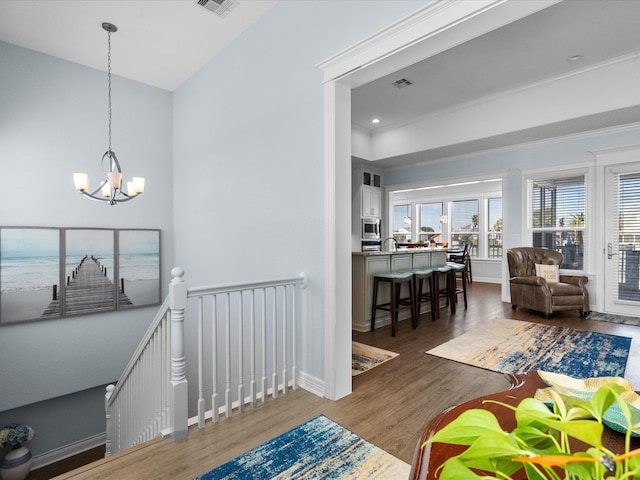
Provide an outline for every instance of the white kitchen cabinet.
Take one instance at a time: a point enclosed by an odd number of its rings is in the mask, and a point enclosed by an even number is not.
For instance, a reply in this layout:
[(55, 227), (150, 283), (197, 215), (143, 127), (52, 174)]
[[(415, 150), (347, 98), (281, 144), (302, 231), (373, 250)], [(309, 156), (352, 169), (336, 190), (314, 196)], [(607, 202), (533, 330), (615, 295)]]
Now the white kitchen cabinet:
[(362, 217), (374, 217), (379, 218), (382, 214), (382, 197), (381, 188), (373, 187), (361, 186), (362, 206)]

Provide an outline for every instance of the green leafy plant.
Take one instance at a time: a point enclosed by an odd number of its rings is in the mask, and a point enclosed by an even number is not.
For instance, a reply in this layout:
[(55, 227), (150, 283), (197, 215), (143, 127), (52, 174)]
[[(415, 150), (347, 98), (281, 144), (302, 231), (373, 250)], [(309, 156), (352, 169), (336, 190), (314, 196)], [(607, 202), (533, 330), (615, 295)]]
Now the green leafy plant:
[[(523, 477), (523, 469), (528, 479), (536, 480), (549, 479), (557, 480), (562, 479), (589, 480), (609, 478), (618, 479), (629, 479), (640, 478), (640, 449), (630, 450), (632, 432), (640, 427), (640, 410), (627, 403), (624, 398), (625, 387), (614, 383), (605, 383), (586, 399), (573, 396), (550, 389), (551, 405), (531, 397), (522, 400), (516, 407), (502, 403), (488, 400), (514, 412), (517, 427), (511, 432), (504, 431), (493, 414), (485, 409), (468, 409), (424, 443), (450, 443), (469, 447), (463, 453), (447, 460), (436, 473), (440, 480), (457, 480), (497, 478), (506, 480)], [(625, 452), (620, 454), (609, 450), (602, 444), (602, 437), (606, 424), (605, 415), (616, 404), (625, 421), (624, 436)], [(570, 443), (570, 439), (576, 439), (589, 447), (583, 451), (572, 451), (574, 443)]]

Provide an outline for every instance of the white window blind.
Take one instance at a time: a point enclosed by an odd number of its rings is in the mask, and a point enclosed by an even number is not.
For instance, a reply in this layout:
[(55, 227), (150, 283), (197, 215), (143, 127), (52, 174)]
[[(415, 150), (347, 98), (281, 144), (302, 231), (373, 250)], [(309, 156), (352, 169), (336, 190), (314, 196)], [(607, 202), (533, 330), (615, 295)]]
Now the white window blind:
[(441, 201), (436, 203), (423, 203), (419, 205), (419, 240), (428, 244), (431, 240), (441, 243), (442, 225), (440, 222), (441, 217), (443, 213), (443, 205)]
[(584, 270), (586, 210), (586, 198), (585, 175), (560, 178), (528, 179), (528, 224), (529, 242), (531, 246), (551, 249), (563, 253), (564, 260), (561, 269)]
[(452, 246), (462, 246), (467, 243), (471, 244), (472, 249), (478, 244), (479, 208), (479, 204), (478, 200), (464, 200), (460, 201), (455, 201), (451, 203), (451, 232), (450, 234)]
[(640, 231), (640, 173), (636, 173), (614, 175), (617, 188), (617, 195), (614, 195), (613, 210), (613, 220), (618, 222), (618, 245), (612, 249), (618, 252), (617, 259), (617, 270), (618, 286), (617, 299), (625, 301), (640, 301), (639, 269)]

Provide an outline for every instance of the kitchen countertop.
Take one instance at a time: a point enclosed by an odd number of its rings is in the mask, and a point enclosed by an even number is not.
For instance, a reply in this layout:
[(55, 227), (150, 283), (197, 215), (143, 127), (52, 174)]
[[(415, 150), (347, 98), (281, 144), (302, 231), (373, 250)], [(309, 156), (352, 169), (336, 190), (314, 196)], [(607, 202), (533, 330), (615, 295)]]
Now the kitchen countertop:
[(383, 252), (369, 251), (364, 252), (358, 251), (352, 252), (352, 255), (357, 256), (369, 256), (386, 255), (405, 254), (436, 252), (447, 252), (447, 248), (439, 247), (434, 248), (422, 247), (423, 248), (417, 247), (419, 248), (400, 248), (395, 251), (381, 251)]

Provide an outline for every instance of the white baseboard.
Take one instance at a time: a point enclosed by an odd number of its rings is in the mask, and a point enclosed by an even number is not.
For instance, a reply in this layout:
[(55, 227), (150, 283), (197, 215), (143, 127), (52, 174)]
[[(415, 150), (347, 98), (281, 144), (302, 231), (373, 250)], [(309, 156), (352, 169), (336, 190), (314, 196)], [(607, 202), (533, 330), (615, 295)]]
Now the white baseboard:
[(33, 469), (39, 468), (65, 459), (91, 449), (106, 444), (106, 432), (99, 434), (71, 444), (37, 455), (33, 457)]
[(325, 385), (324, 380), (305, 373), (300, 371), (298, 378), (298, 382), (300, 387), (320, 397), (325, 397)]

